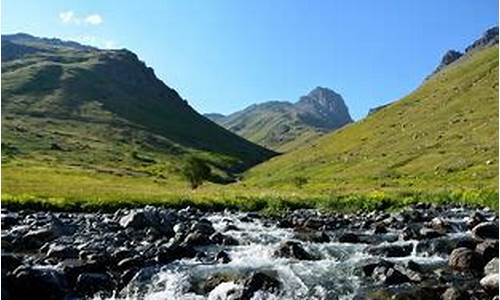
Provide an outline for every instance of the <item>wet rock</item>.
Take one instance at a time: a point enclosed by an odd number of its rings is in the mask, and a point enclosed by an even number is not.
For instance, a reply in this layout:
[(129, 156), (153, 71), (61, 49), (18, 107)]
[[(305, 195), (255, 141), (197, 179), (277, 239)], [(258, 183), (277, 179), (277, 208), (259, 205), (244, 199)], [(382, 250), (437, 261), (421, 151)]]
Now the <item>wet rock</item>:
[(281, 282), (277, 279), (277, 274), (268, 274), (261, 272), (256, 272), (251, 274), (248, 278), (244, 280), (243, 285), (243, 289), (240, 296), (236, 298), (239, 300), (248, 300), (252, 298), (256, 291), (264, 290), (270, 292), (277, 292), (281, 286)]
[(234, 238), (228, 235), (225, 235), (219, 232), (216, 232), (210, 236), (210, 241), (213, 243), (220, 245), (237, 245), (239, 244), (237, 240)]
[(469, 296), (467, 292), (463, 290), (459, 289), (455, 287), (449, 287), (442, 295), (442, 299), (445, 300), (468, 300), (469, 298)]
[(105, 268), (104, 266), (95, 261), (82, 260), (78, 259), (66, 259), (56, 265), (55, 268), (63, 274), (70, 285), (74, 286), (79, 275), (83, 273), (92, 272), (104, 272)]
[(494, 239), (498, 240), (499, 236), (499, 229), (497, 224), (492, 222), (484, 222), (475, 226), (472, 230), (472, 234), (473, 238), (479, 241), (482, 241), (490, 239)]
[(423, 252), (433, 256), (434, 254), (441, 255), (448, 255), (454, 249), (459, 247), (459, 245), (467, 245), (470, 243), (472, 244), (468, 247), (473, 247), (473, 242), (471, 238), (466, 236), (451, 237), (449, 236), (444, 236), (442, 237), (420, 241), (417, 245), (417, 252)]
[(471, 229), (479, 224), (483, 222), (486, 222), (487, 220), (485, 216), (479, 212), (476, 211), (471, 215), (469, 220), (467, 222), (467, 226), (470, 230)]
[(1, 226), (3, 230), (8, 229), (12, 227), (13, 226), (18, 224), (18, 214), (14, 213), (8, 213), (6, 214), (2, 214), (1, 217)]
[(45, 227), (47, 228), (42, 228), (31, 231), (24, 235), (21, 240), (16, 243), (27, 249), (34, 249), (39, 248), (45, 243), (51, 241), (55, 239), (59, 236), (58, 232), (52, 227)]
[(442, 233), (434, 229), (424, 227), (420, 229), (419, 234), (419, 239), (431, 239), (435, 238), (440, 237), (443, 235)]
[(56, 269), (49, 267), (20, 267), (15, 270), (12, 277), (10, 277), (11, 281), (10, 291), (13, 299), (44, 299), (51, 300), (62, 299), (70, 292), (66, 281), (62, 273), (58, 272)]
[(380, 222), (375, 224), (374, 233), (377, 234), (384, 234), (388, 232), (386, 225), (383, 223)]
[(324, 231), (308, 230), (300, 230), (295, 233), (295, 238), (305, 242), (318, 243), (325, 243), (330, 242), (330, 238)]
[(480, 285), (489, 293), (494, 294), (498, 294), (499, 284), (499, 274), (497, 273), (495, 274), (489, 274), (484, 277), (480, 280)]
[(484, 274), (488, 275), (491, 274), (498, 274), (499, 272), (499, 260), (498, 258), (494, 258), (491, 260), (485, 265), (484, 270)]
[(359, 243), (360, 241), (359, 237), (357, 234), (351, 233), (344, 233), (338, 237), (338, 241), (342, 243)]
[(374, 255), (388, 257), (405, 257), (410, 255), (413, 249), (413, 245), (410, 244), (406, 245), (394, 245), (389, 244), (385, 245), (370, 246), (366, 250), (369, 254)]
[(9, 253), (3, 253), (2, 251), (1, 258), (1, 265), (2, 271), (4, 271), (9, 272), (14, 270), (22, 264), (22, 260), (16, 255)]
[(394, 263), (382, 259), (378, 259), (380, 260), (374, 262), (365, 264), (362, 268), (362, 270), (365, 276), (370, 277), (371, 277), (375, 269), (378, 268), (383, 267), (387, 269), (392, 268), (394, 265)]
[(204, 280), (199, 281), (201, 282), (196, 282), (191, 284), (191, 290), (197, 294), (202, 295), (206, 295), (208, 294), (219, 285), (226, 282), (237, 281), (241, 279), (239, 275), (234, 273), (225, 272), (221, 273), (216, 273), (211, 275)]
[(202, 246), (211, 244), (211, 241), (209, 236), (200, 232), (193, 232), (188, 234), (185, 238), (182, 244), (188, 247)]
[(156, 256), (156, 260), (160, 263), (164, 264), (169, 263), (175, 260), (183, 258), (194, 258), (198, 252), (191, 247), (175, 244), (169, 245), (171, 246), (160, 248)]
[(274, 255), (278, 257), (293, 258), (293, 259), (304, 260), (315, 260), (316, 258), (305, 250), (303, 248), (301, 244), (297, 242), (291, 241), (286, 241), (282, 243), (281, 243), (279, 247), (275, 252)]
[(467, 248), (457, 248), (451, 252), (448, 262), (449, 266), (454, 270), (459, 271), (466, 271), (481, 270), (483, 267), (483, 262), (481, 256), (475, 252)]
[(495, 257), (498, 257), (499, 249), (499, 244), (498, 240), (488, 240), (478, 244), (476, 247), (476, 252), (480, 254), (482, 257), (484, 262), (485, 261), (489, 261)]
[(144, 262), (143, 258), (142, 258), (138, 256), (134, 256), (136, 257), (132, 257), (126, 258), (122, 260), (117, 264), (117, 268), (120, 270), (127, 270), (135, 268), (139, 268), (143, 266)]
[(163, 211), (154, 207), (148, 206), (142, 209), (138, 209), (129, 211), (126, 215), (120, 218), (119, 223), (122, 227), (127, 228), (132, 228), (138, 230), (149, 228), (153, 228), (165, 236), (170, 237), (174, 235), (173, 224), (176, 220), (176, 216), (171, 213)]
[(225, 264), (230, 262), (231, 260), (228, 253), (222, 250), (223, 251), (220, 251), (216, 254), (215, 259), (217, 262)]
[(81, 294), (90, 296), (94, 295), (98, 292), (103, 292), (107, 294), (111, 294), (115, 284), (112, 278), (109, 274), (105, 273), (83, 273), (78, 276), (76, 284), (76, 290)]
[(375, 280), (386, 285), (396, 285), (401, 284), (406, 282), (410, 282), (410, 279), (399, 271), (393, 268), (388, 268), (384, 266), (379, 266), (374, 269), (372, 274), (371, 277)]
[(75, 248), (71, 246), (54, 244), (52, 245), (51, 245), (47, 253), (47, 257), (59, 259), (63, 259), (78, 258), (79, 255), (79, 251)]
[(190, 231), (191, 232), (195, 232), (200, 233), (204, 235), (209, 236), (216, 232), (215, 231), (214, 227), (213, 229), (212, 223), (209, 220), (205, 219), (201, 219), (201, 220), (196, 222), (191, 226)]

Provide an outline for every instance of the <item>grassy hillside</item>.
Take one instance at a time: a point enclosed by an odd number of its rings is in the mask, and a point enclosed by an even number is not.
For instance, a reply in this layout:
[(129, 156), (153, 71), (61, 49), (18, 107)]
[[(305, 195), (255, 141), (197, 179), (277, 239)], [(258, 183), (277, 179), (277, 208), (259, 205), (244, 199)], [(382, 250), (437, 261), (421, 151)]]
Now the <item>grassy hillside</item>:
[(282, 190), (301, 190), (305, 192), (333, 193), (340, 194), (379, 191), (426, 191), (449, 190), (487, 190), (498, 191), (498, 45), (470, 54), (433, 76), (415, 91), (406, 97), (380, 110), (364, 119), (318, 139), (312, 144), (270, 160), (249, 170), (243, 183), (247, 186), (256, 186)]
[(307, 95), (300, 98), (299, 102), (293, 103), (282, 101), (271, 101), (249, 106), (245, 109), (226, 116), (218, 114), (207, 114), (206, 116), (215, 122), (235, 133), (251, 141), (279, 152), (286, 152), (308, 143), (323, 134), (339, 128), (352, 121), (345, 103), (340, 95), (326, 88), (317, 87)]
[(229, 180), (233, 175), (272, 156), (273, 152), (247, 141), (217, 125), (196, 112), (172, 89), (156, 78), (152, 69), (147, 67), (132, 52), (125, 50), (101, 50), (72, 43), (16, 35), (2, 38), (2, 192), (17, 194), (44, 188), (40, 181), (56, 174), (61, 178), (56, 179), (70, 189), (82, 189), (82, 177), (98, 177), (103, 174), (150, 180), (162, 182), (163, 188), (185, 184), (181, 175), (184, 159), (195, 156), (211, 165), (213, 173), (212, 180), (217, 182)]

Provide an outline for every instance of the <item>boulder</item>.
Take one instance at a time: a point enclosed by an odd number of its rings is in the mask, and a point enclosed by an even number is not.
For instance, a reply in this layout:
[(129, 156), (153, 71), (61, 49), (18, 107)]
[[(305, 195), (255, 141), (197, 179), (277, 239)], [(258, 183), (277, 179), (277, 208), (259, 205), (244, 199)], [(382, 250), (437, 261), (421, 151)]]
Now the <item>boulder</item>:
[(18, 267), (13, 273), (11, 284), (9, 290), (13, 299), (45, 299), (50, 300), (63, 299), (68, 295), (69, 291), (68, 285), (63, 274), (54, 268), (50, 267)]
[(301, 260), (315, 260), (316, 258), (305, 250), (303, 248), (301, 244), (297, 242), (291, 241), (286, 241), (282, 243), (281, 243), (279, 247), (275, 252), (275, 256), (280, 257), (291, 258)]
[(476, 252), (480, 254), (485, 262), (489, 261), (495, 257), (498, 257), (499, 249), (499, 244), (498, 240), (488, 240), (477, 244), (476, 248)]
[(442, 299), (445, 300), (468, 300), (469, 298), (469, 296), (467, 292), (461, 289), (459, 289), (455, 287), (449, 287), (442, 295)]
[(375, 280), (386, 285), (396, 285), (401, 284), (406, 282), (410, 282), (410, 279), (399, 271), (391, 267), (388, 268), (384, 266), (379, 266), (374, 269), (371, 277)]
[(402, 245), (386, 244), (388, 245), (383, 245), (371, 246), (366, 249), (367, 252), (372, 255), (387, 257), (405, 257), (410, 255), (413, 249), (413, 245), (412, 244)]
[(491, 274), (498, 274), (499, 272), (499, 259), (496, 257), (489, 261), (484, 268), (484, 274), (488, 275)]
[(103, 292), (106, 294), (111, 294), (113, 290), (115, 285), (113, 279), (109, 274), (105, 273), (83, 273), (78, 276), (76, 284), (76, 289), (80, 294), (88, 296), (92, 296), (98, 292)]
[(499, 284), (499, 275), (500, 274), (497, 273), (493, 274), (489, 274), (484, 277), (480, 280), (480, 285), (489, 293), (494, 294), (498, 294)]
[(463, 248), (458, 248), (452, 251), (449, 257), (448, 263), (450, 267), (454, 270), (459, 271), (473, 271), (482, 270), (484, 263), (483, 265), (482, 257), (477, 253), (467, 248), (461, 247)]
[(76, 248), (72, 246), (63, 245), (51, 244), (47, 253), (47, 257), (59, 259), (63, 259), (78, 258), (79, 254), (79, 252)]
[(137, 209), (129, 211), (126, 215), (120, 218), (119, 223), (122, 227), (126, 228), (130, 228), (138, 230), (149, 228), (153, 228), (165, 236), (170, 237), (174, 235), (173, 224), (176, 220), (176, 216), (172, 213), (163, 211), (163, 210), (150, 206), (146, 206), (145, 208), (141, 209)]
[(251, 274), (248, 278), (244, 280), (243, 285), (243, 289), (241, 293), (237, 299), (240, 300), (250, 300), (257, 291), (263, 290), (271, 292), (277, 292), (281, 287), (281, 282), (277, 279), (277, 274), (267, 274), (263, 272), (256, 272)]
[(490, 239), (497, 240), (499, 239), (499, 231), (498, 224), (497, 224), (493, 222), (484, 222), (475, 226), (472, 230), (472, 234), (473, 238), (479, 241), (482, 241)]
[(338, 241), (341, 243), (359, 243), (360, 241), (359, 236), (353, 233), (344, 233), (338, 237)]

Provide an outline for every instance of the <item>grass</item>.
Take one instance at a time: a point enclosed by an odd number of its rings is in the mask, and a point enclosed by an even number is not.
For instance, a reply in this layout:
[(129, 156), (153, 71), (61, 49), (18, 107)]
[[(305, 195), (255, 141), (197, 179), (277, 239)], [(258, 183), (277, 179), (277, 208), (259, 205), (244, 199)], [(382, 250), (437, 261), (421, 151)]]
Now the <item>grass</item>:
[(364, 194), (376, 191), (387, 193), (402, 191), (449, 191), (472, 190), (498, 191), (498, 47), (493, 47), (475, 53), (432, 77), (414, 92), (400, 100), (358, 122), (348, 125), (333, 133), (326, 135), (299, 149), (271, 159), (249, 170), (243, 182), (247, 186), (273, 189), (282, 191), (298, 189), (296, 177), (303, 178), (300, 190), (304, 193), (319, 194)]
[[(72, 76), (81, 76), (73, 68), (96, 71), (95, 56), (74, 58), (70, 51), (62, 61), (63, 69), (49, 67), (49, 80), (38, 73), (47, 66), (35, 57), (29, 62), (16, 61), (2, 66), (2, 87), (2, 203), (3, 207), (85, 211), (106, 210), (150, 204), (171, 207), (191, 206), (215, 210), (227, 209), (260, 210), (273, 214), (296, 208), (316, 208), (326, 211), (350, 211), (400, 208), (416, 202), (443, 203), (459, 203), (489, 207), (498, 210), (498, 46), (479, 52), (437, 74), (410, 95), (359, 122), (322, 137), (299, 149), (272, 159), (249, 170), (240, 182), (228, 185), (208, 183), (193, 191), (180, 174), (184, 158), (193, 155), (209, 163), (217, 183), (227, 181), (248, 152), (252, 154), (247, 162), (256, 161), (264, 152), (233, 138), (226, 139), (228, 133), (217, 134), (221, 129), (202, 120), (181, 124), (178, 116), (172, 117), (176, 122), (165, 125), (166, 129), (160, 130), (161, 113), (157, 111), (149, 121), (140, 120), (147, 115), (142, 102), (136, 102), (127, 108), (116, 108), (116, 101), (136, 101), (123, 95), (110, 99), (102, 99), (100, 94), (76, 91), (66, 86), (62, 95), (57, 87), (71, 83)], [(105, 79), (94, 76), (85, 86), (89, 88)], [(42, 81), (34, 86), (22, 81), (29, 78)], [(67, 92), (78, 95), (77, 100), (67, 96)], [(192, 130), (209, 126), (212, 131)], [(219, 151), (212, 147), (225, 144)], [(155, 103), (151, 109), (159, 110)]]

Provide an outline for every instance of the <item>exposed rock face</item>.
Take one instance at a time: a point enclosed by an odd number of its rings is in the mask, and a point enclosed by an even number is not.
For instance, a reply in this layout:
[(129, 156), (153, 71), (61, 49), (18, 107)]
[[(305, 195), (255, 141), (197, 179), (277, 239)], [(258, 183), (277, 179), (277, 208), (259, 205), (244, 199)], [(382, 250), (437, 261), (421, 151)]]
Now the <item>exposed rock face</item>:
[(468, 47), (467, 47), (465, 51), (466, 53), (479, 49), (497, 44), (498, 44), (499, 38), (499, 30), (498, 25), (487, 30), (481, 37)]
[(286, 148), (285, 144), (290, 144), (301, 136), (313, 134), (317, 135), (337, 129), (353, 121), (342, 96), (330, 89), (322, 87), (317, 87), (308, 94), (301, 97), (298, 102), (294, 103), (283, 101), (271, 101), (253, 105), (227, 116), (219, 114), (205, 114), (206, 117), (226, 128), (252, 141), (272, 149), (279, 150)]
[(459, 58), (463, 56), (464, 55), (460, 52), (455, 50), (448, 50), (442, 58), (441, 61), (440, 65), (438, 66), (434, 72), (435, 73), (439, 72), (441, 70), (452, 63), (459, 59)]

